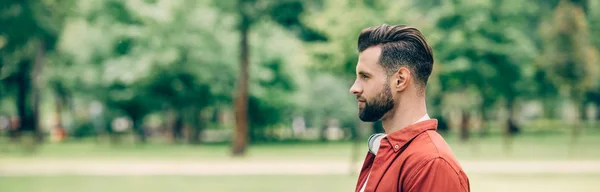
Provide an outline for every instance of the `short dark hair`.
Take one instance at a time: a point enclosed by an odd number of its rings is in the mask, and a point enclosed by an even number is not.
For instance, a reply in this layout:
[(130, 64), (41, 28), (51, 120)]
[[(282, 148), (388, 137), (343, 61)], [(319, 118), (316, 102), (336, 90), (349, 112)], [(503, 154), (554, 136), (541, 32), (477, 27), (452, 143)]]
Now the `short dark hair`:
[(368, 48), (374, 46), (381, 45), (382, 51), (379, 60), (379, 64), (383, 66), (386, 71), (388, 76), (396, 72), (402, 66), (406, 66), (415, 76), (416, 82), (424, 87), (432, 71), (433, 65), (433, 51), (427, 43), (424, 37), (418, 29), (404, 25), (400, 25), (390, 26), (384, 23), (383, 25), (370, 27), (363, 29), (358, 38), (358, 49), (360, 53)]

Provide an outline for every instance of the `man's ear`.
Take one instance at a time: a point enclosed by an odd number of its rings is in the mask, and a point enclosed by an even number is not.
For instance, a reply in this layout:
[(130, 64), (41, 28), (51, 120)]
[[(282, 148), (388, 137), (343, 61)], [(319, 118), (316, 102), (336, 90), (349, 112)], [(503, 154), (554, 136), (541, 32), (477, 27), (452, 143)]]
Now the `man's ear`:
[(394, 82), (394, 86), (397, 91), (402, 91), (407, 88), (409, 84), (411, 79), (411, 74), (409, 70), (405, 67), (400, 67), (396, 73), (394, 74), (394, 78), (397, 80)]

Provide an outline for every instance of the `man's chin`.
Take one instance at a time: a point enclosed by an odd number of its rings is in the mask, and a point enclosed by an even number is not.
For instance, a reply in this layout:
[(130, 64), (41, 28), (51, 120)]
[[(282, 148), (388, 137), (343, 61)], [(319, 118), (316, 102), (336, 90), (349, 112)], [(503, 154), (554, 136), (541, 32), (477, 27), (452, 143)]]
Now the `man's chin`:
[(381, 117), (377, 118), (372, 116), (366, 116), (362, 114), (359, 114), (359, 119), (364, 122), (375, 122), (381, 119)]
[(379, 120), (367, 119), (362, 119), (361, 117), (361, 121), (364, 122), (375, 122)]

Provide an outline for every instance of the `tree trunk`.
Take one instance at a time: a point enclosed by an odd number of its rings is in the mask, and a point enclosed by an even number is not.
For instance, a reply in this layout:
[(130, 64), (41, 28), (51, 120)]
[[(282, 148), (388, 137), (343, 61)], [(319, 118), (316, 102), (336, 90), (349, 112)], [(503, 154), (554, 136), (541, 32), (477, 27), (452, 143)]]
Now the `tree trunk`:
[(250, 23), (249, 21), (249, 17), (243, 9), (243, 1), (239, 0), (238, 3), (241, 18), (240, 33), (240, 71), (237, 96), (235, 102), (235, 111), (236, 127), (233, 141), (232, 156), (241, 156), (245, 155), (246, 148), (248, 137), (248, 89), (248, 82), (249, 52), (249, 44), (248, 40)]
[(596, 107), (597, 111), (596, 109), (596, 121), (600, 121), (600, 102), (596, 103), (597, 106)]
[[(17, 96), (16, 103), (17, 101), (18, 121), (19, 123), (18, 128), (13, 130), (14, 141), (19, 141), (27, 152), (33, 152), (35, 148), (35, 144), (37, 139), (37, 123), (35, 114), (37, 111), (33, 108), (37, 106), (35, 102), (36, 99), (33, 93), (33, 86), (32, 78), (35, 73), (33, 73), (34, 63), (30, 59), (26, 59), (19, 62), (17, 79)], [(24, 140), (23, 136), (26, 131), (29, 137)]]
[(201, 111), (196, 108), (193, 110), (192, 117), (192, 134), (189, 141), (192, 144), (200, 144), (201, 142), (200, 137), (201, 139), (201, 134), (203, 130), (204, 126), (204, 119), (202, 118), (203, 116)]
[(463, 110), (462, 113), (461, 121), (460, 132), (459, 136), (461, 142), (467, 142), (469, 138), (470, 115), (469, 114), (467, 110)]
[(62, 113), (64, 106), (65, 97), (62, 93), (58, 92), (57, 92), (55, 100), (55, 112), (54, 119), (55, 117), (54, 123), (55, 121), (54, 128), (54, 135), (53, 135), (56, 142), (60, 142), (64, 140), (67, 136), (66, 131), (63, 126), (62, 119)]
[(520, 129), (514, 120), (514, 108), (513, 110), (511, 106), (508, 110), (509, 112), (507, 122), (507, 126), (505, 132), (506, 136), (511, 137), (519, 133), (520, 131)]
[(577, 143), (578, 140), (581, 134), (582, 130), (583, 123), (582, 123), (585, 118), (585, 105), (583, 102), (579, 102), (582, 100), (576, 100), (572, 102), (576, 105), (578, 114), (577, 118), (575, 118), (575, 121), (572, 127), (571, 142), (572, 146)]
[(179, 143), (182, 141), (183, 137), (183, 114), (184, 114), (180, 109), (175, 111), (175, 119), (173, 123), (174, 123), (172, 127), (172, 138), (174, 142), (175, 143)]
[(34, 84), (32, 81), (34, 73), (33, 72), (34, 64), (30, 59), (25, 59), (19, 63), (17, 79), (17, 111), (19, 118), (20, 123), (19, 128), (15, 130), (16, 132), (16, 137), (20, 137), (21, 133), (25, 131), (35, 133), (37, 130), (36, 112), (35, 107), (37, 106), (36, 102), (37, 98), (33, 92), (34, 88)]
[(173, 133), (175, 122), (176, 117), (175, 110), (170, 106), (165, 105), (164, 107), (163, 105), (163, 114), (165, 118), (165, 120), (163, 123), (163, 128), (161, 132), (162, 135), (166, 141), (170, 143), (174, 143), (173, 137)]
[(433, 118), (436, 118), (438, 121), (438, 125), (437, 132), (444, 135), (448, 133), (449, 131), (449, 127), (446, 120), (448, 119), (443, 116), (442, 109), (443, 111), (442, 103), (443, 99), (441, 95), (442, 94), (437, 94), (433, 97), (432, 102), (431, 109), (432, 109), (429, 115)]
[(328, 118), (322, 118), (320, 122), (319, 131), (319, 141), (323, 142), (327, 142), (327, 134), (328, 122)]
[(143, 126), (142, 127), (142, 122), (141, 122), (143, 118), (136, 116), (131, 116), (132, 120), (133, 126), (134, 131), (137, 133), (139, 141), (138, 144), (146, 144), (147, 142), (147, 138), (145, 130)]
[(212, 113), (210, 117), (210, 122), (212, 122), (214, 124), (221, 124), (220, 119), (221, 114), (220, 109), (219, 107), (215, 107), (211, 112)]
[(589, 103), (588, 101), (583, 101), (585, 102), (580, 102), (580, 104), (578, 104), (578, 108), (577, 109), (579, 113), (578, 115), (578, 119), (582, 122), (586, 122), (588, 119), (587, 107)]
[(505, 153), (510, 153), (512, 150), (512, 140), (514, 135), (520, 131), (514, 120), (514, 101), (510, 100), (507, 105), (508, 115), (507, 119), (506, 128), (504, 132), (504, 144)]
[(40, 82), (39, 75), (41, 74), (42, 70), (45, 53), (45, 44), (42, 40), (38, 47), (33, 65), (33, 69), (31, 73), (32, 104), (32, 115), (31, 119), (33, 120), (32, 123), (33, 132), (37, 143), (43, 142), (43, 135), (39, 128), (39, 117), (40, 93)]
[(18, 128), (13, 130), (15, 132), (13, 135), (18, 138), (23, 131), (30, 131), (34, 130), (33, 123), (31, 106), (28, 101), (30, 101), (31, 89), (30, 74), (32, 61), (28, 60), (23, 60), (18, 64), (17, 85), (17, 96), (16, 101), (18, 117), (18, 121), (19, 123)]
[(479, 136), (482, 138), (486, 137), (489, 135), (488, 124), (489, 119), (487, 110), (486, 109), (484, 105), (482, 105), (480, 109), (481, 111), (481, 124)]

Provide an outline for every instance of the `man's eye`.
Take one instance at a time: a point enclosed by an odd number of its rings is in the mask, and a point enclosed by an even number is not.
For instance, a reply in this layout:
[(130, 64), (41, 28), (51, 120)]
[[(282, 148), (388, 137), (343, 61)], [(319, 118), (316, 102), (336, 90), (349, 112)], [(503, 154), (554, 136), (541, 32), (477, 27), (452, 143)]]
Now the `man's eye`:
[(362, 75), (361, 78), (364, 79), (368, 79), (368, 76)]

